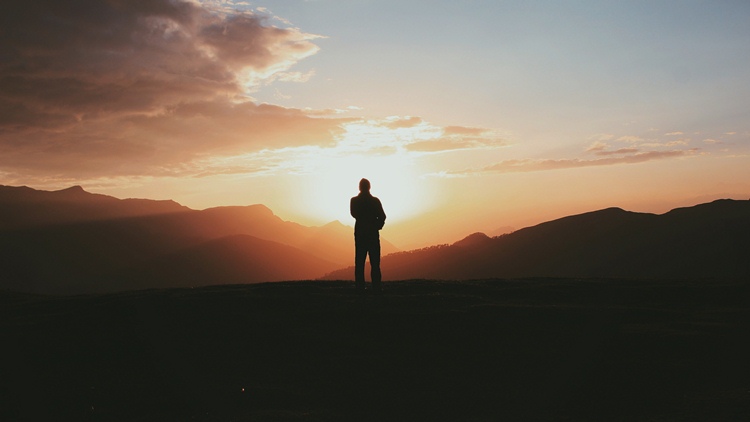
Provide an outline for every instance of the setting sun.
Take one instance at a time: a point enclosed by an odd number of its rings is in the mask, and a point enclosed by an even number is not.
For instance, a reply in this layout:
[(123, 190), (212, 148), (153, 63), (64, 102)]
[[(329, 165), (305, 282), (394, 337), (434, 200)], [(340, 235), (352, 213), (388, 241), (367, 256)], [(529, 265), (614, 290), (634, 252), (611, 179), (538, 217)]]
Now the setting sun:
[(372, 194), (380, 198), (383, 204), (390, 223), (401, 221), (417, 215), (430, 207), (431, 199), (428, 191), (416, 173), (413, 164), (408, 156), (396, 154), (381, 156), (370, 156), (359, 154), (322, 158), (316, 163), (319, 170), (306, 179), (308, 198), (306, 202), (311, 206), (307, 211), (313, 216), (326, 221), (338, 220), (348, 225), (353, 221), (349, 213), (349, 199), (358, 194), (358, 183), (361, 178), (367, 178), (372, 184)]

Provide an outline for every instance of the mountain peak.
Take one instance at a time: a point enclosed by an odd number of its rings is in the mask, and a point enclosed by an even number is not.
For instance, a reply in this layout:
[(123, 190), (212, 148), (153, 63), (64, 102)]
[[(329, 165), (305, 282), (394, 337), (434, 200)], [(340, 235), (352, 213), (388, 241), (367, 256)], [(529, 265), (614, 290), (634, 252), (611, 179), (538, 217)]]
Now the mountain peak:
[(36, 190), (28, 187), (0, 187), (0, 201), (3, 205), (0, 210), (0, 230), (7, 229), (18, 229), (88, 221), (94, 221), (162, 214), (184, 211), (188, 209), (172, 201), (160, 201), (141, 199), (119, 199), (106, 195), (87, 192), (79, 184), (61, 190), (53, 191)]
[(53, 191), (53, 193), (67, 195), (72, 195), (89, 194), (89, 192), (85, 191), (82, 186), (78, 185), (75, 185), (64, 189)]
[(592, 214), (596, 213), (601, 214), (610, 214), (615, 215), (620, 214), (631, 213), (619, 207), (610, 207), (608, 208), (603, 209), (596, 211), (594, 211), (586, 214)]
[(484, 233), (480, 232), (476, 232), (453, 244), (454, 246), (463, 247), (472, 247), (484, 245), (492, 241), (493, 240)]
[(747, 214), (750, 210), (750, 200), (718, 199), (711, 202), (688, 207), (678, 208), (672, 210), (663, 215), (672, 217), (681, 216), (701, 216), (701, 218), (725, 218), (729, 216), (741, 217)]

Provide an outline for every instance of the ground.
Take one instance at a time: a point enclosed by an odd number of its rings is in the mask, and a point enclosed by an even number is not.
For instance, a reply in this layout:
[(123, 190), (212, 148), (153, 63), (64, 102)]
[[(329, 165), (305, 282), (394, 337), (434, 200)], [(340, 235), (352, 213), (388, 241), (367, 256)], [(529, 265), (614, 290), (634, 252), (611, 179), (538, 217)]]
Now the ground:
[(750, 341), (750, 282), (727, 280), (684, 280), (664, 281), (531, 279), (440, 282), (423, 280), (386, 282), (383, 296), (358, 296), (351, 281), (312, 281), (141, 291), (107, 295), (72, 296), (32, 296), (3, 291), (0, 295), (1, 374), (0, 379), (0, 420), (184, 421), (493, 421), (497, 420), (646, 421), (744, 421), (750, 419)]

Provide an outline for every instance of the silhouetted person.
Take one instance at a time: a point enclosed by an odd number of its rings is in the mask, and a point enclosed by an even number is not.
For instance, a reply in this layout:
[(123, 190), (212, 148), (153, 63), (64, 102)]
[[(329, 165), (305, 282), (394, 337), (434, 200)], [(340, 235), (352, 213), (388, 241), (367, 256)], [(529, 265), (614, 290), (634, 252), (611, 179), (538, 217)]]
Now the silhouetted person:
[(370, 194), (370, 182), (364, 178), (359, 181), (359, 195), (350, 199), (350, 213), (356, 220), (354, 233), (355, 241), (355, 285), (358, 291), (365, 291), (365, 281), (364, 270), (366, 258), (369, 254), (371, 270), (371, 278), (373, 291), (377, 292), (381, 291), (380, 248), (379, 230), (384, 226), (386, 217), (380, 200)]

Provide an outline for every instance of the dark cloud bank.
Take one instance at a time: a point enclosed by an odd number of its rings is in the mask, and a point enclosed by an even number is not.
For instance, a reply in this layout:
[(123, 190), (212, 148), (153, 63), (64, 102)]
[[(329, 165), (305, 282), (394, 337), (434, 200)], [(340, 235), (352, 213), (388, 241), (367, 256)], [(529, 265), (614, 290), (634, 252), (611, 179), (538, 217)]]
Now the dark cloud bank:
[(271, 25), (266, 17), (255, 14), (213, 9), (196, 3), (174, 0), (123, 1), (83, 0), (9, 0), (0, 6), (0, 173), (64, 174), (70, 177), (152, 174), (206, 155), (252, 152), (263, 148), (332, 143), (342, 120), (314, 118), (300, 110), (256, 104), (245, 94), (248, 88), (277, 71), (284, 70), (319, 49), (312, 41), (316, 37), (294, 28), (281, 28)]

